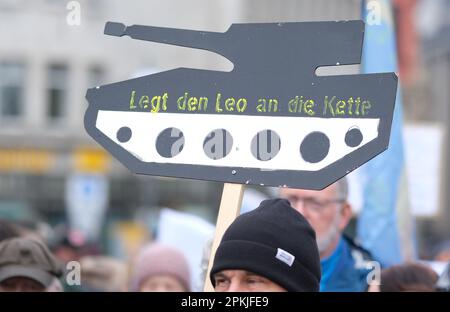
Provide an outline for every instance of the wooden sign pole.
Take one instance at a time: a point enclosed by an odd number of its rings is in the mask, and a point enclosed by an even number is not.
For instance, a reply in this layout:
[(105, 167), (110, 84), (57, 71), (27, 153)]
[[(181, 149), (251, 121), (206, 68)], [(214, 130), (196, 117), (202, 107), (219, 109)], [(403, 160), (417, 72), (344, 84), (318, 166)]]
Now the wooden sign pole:
[(215, 254), (223, 235), (225, 231), (228, 227), (235, 219), (239, 215), (243, 197), (244, 185), (240, 184), (225, 183), (223, 189), (219, 211), (217, 220), (214, 240), (211, 249), (207, 273), (205, 278), (204, 289), (205, 292), (213, 292), (214, 289), (209, 279), (209, 274), (211, 270)]

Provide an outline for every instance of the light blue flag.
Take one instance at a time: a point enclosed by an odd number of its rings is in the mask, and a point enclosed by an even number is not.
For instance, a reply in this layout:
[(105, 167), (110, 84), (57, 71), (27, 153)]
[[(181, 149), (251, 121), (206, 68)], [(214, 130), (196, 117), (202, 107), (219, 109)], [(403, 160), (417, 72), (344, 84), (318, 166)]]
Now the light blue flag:
[[(409, 210), (409, 204), (407, 190), (407, 182), (405, 168), (402, 131), (403, 120), (400, 84), (397, 94), (389, 147), (386, 151), (376, 157), (360, 168), (359, 173), (363, 187), (363, 207), (359, 215), (357, 231), (358, 236), (363, 246), (372, 252), (373, 256), (385, 267), (415, 258), (414, 235), (414, 228)], [(363, 2), (363, 17), (365, 21), (365, 34), (362, 59), (362, 73), (398, 72), (394, 21), (391, 2), (387, 0), (372, 0)]]

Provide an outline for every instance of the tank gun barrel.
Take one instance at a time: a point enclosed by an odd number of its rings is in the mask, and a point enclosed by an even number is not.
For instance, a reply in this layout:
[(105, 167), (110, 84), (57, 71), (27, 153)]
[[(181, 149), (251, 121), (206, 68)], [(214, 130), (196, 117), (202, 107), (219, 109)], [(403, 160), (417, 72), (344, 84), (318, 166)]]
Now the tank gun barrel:
[(104, 31), (105, 34), (119, 37), (126, 36), (136, 39), (167, 44), (207, 50), (223, 54), (223, 50), (219, 48), (224, 45), (222, 42), (224, 37), (224, 33), (188, 30), (140, 25), (135, 25), (127, 26), (121, 23), (113, 22), (107, 22)]

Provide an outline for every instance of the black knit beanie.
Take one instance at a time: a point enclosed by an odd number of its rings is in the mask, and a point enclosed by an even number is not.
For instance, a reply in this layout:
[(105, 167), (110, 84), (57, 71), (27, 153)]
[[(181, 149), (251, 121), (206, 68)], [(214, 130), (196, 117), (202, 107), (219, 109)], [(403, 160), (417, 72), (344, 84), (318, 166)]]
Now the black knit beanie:
[(210, 275), (211, 282), (215, 287), (214, 274), (224, 270), (246, 270), (265, 277), (289, 291), (319, 291), (319, 286), (321, 275), (320, 259), (315, 237), (315, 232), (303, 216), (291, 206), (287, 200), (281, 199), (272, 199), (261, 202), (259, 207), (254, 210), (239, 216), (227, 229), (216, 252)]

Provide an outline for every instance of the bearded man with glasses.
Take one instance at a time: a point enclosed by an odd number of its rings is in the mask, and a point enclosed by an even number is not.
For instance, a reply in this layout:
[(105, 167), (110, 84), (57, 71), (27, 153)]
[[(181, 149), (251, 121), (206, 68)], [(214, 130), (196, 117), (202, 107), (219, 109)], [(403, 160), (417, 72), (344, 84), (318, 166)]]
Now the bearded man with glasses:
[(347, 199), (348, 195), (348, 183), (346, 178), (344, 178), (320, 191), (284, 188), (280, 189), (280, 196), (288, 200), (294, 208), (302, 214), (312, 226), (316, 233), (316, 237), (321, 263), (322, 277), (320, 285), (320, 291), (366, 291), (368, 287), (367, 276), (373, 267), (367, 263), (373, 260), (369, 252), (360, 246), (352, 239), (343, 233), (345, 229), (352, 217), (352, 209), (350, 204)]

